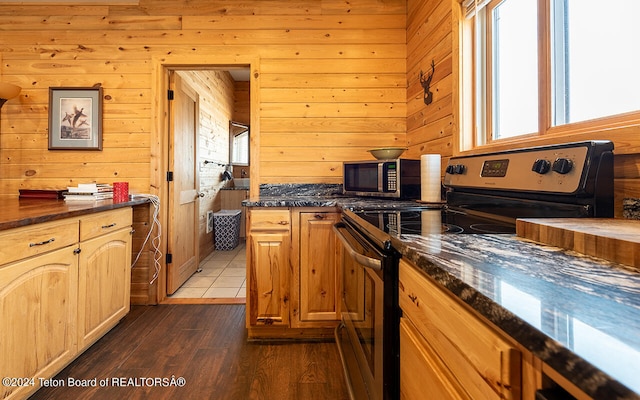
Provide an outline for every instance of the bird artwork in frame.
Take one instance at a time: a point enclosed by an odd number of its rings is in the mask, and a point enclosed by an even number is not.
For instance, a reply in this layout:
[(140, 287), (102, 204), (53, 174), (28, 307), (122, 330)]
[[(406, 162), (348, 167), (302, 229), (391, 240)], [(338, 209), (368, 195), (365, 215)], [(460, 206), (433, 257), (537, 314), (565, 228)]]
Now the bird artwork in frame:
[(49, 87), (49, 150), (102, 150), (102, 88), (99, 84), (92, 87)]

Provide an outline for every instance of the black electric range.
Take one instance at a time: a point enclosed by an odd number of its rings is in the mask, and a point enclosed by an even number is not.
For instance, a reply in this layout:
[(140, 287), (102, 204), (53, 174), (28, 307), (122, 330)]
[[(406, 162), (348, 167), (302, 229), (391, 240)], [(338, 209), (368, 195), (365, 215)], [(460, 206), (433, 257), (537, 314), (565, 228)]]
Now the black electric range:
[(546, 217), (613, 217), (613, 144), (609, 141), (589, 141), (451, 158), (447, 167), (443, 184), (446, 189), (446, 203), (422, 207), (417, 201), (415, 206), (399, 205), (390, 209), (370, 208), (343, 211), (342, 221), (333, 227), (343, 246), (343, 322), (336, 330), (336, 338), (352, 399), (392, 400), (399, 398), (399, 341), (398, 270), (399, 254), (391, 244), (391, 236), (410, 234), (514, 234), (517, 218)]
[(415, 207), (407, 207), (388, 209), (363, 209), (352, 212), (359, 218), (389, 234), (423, 234), (428, 233), (483, 234), (515, 233), (516, 218), (542, 218), (557, 217), (570, 218), (593, 217), (613, 217), (613, 144), (609, 141), (587, 141), (451, 158), (446, 169), (443, 185), (446, 190), (446, 202), (440, 207), (421, 207), (417, 202)]

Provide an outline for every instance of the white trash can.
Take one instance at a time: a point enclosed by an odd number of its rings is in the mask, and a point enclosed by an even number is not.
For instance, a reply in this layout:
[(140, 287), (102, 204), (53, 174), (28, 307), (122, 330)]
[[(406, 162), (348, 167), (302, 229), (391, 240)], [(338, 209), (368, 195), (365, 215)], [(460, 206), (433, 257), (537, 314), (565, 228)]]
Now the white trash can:
[(232, 250), (239, 245), (241, 210), (221, 210), (213, 214), (214, 224), (214, 242), (216, 250)]

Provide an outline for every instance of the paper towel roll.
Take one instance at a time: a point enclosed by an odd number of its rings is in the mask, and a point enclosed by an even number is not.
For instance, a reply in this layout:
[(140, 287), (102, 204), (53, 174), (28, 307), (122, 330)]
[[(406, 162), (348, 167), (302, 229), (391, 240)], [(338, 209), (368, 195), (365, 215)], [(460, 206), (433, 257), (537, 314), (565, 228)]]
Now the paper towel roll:
[(426, 154), (421, 156), (420, 160), (421, 172), (421, 202), (441, 202), (441, 158), (440, 154)]

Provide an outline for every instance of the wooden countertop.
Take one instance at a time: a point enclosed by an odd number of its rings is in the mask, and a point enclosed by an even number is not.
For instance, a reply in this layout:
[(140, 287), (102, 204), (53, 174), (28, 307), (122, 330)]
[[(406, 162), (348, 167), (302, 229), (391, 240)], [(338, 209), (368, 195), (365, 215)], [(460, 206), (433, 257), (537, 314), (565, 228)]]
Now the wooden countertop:
[(520, 236), (538, 242), (571, 250), (611, 261), (636, 267), (640, 267), (640, 221), (636, 220), (605, 218), (531, 218), (527, 219), (517, 219), (516, 233)]
[(119, 203), (115, 203), (111, 200), (105, 200), (94, 202), (65, 202), (64, 200), (36, 199), (22, 199), (12, 198), (10, 199), (0, 199), (0, 230), (4, 230), (24, 226), (71, 217), (83, 215), (125, 207), (129, 207), (146, 203), (149, 201), (142, 199)]

